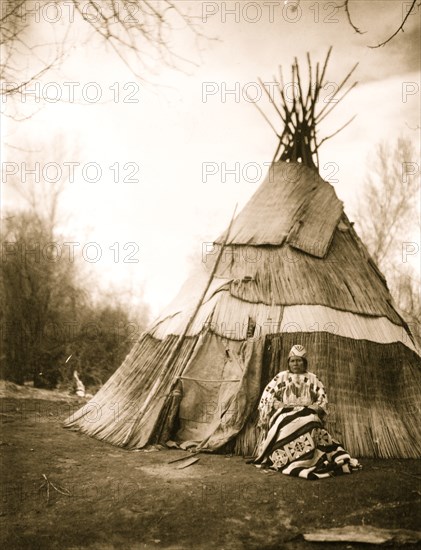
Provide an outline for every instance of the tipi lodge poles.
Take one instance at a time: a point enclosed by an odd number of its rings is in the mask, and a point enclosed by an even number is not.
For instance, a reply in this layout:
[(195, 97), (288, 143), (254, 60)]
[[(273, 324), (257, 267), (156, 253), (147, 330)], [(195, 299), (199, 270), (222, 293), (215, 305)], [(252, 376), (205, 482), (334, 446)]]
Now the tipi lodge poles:
[[(272, 161), (282, 160), (293, 162), (301, 162), (306, 165), (317, 170), (319, 165), (318, 150), (323, 143), (337, 134), (353, 121), (354, 116), (333, 133), (325, 137), (319, 141), (317, 135), (317, 127), (346, 96), (356, 86), (357, 82), (353, 83), (338, 99), (338, 95), (346, 85), (358, 64), (353, 67), (338, 86), (332, 82), (325, 81), (326, 71), (332, 49), (330, 46), (321, 70), (318, 62), (313, 76), (313, 69), (309, 52), (307, 53), (308, 75), (308, 86), (306, 92), (301, 77), (297, 57), (291, 67), (291, 82), (288, 87), (292, 87), (293, 93), (292, 99), (287, 91), (280, 65), (279, 70), (279, 79), (274, 77), (275, 84), (274, 88), (279, 97), (275, 97), (275, 93), (271, 94), (261, 79), (259, 79), (262, 88), (283, 124), (283, 132), (277, 132), (267, 116), (255, 101), (254, 104), (274, 131), (279, 141)], [(321, 92), (328, 86), (335, 89), (318, 113), (316, 111), (317, 104), (320, 100)]]

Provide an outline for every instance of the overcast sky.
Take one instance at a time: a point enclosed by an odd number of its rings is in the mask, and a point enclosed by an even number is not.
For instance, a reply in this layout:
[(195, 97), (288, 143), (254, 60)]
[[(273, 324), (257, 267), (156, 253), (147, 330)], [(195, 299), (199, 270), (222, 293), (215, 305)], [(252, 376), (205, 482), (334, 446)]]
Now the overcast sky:
[[(320, 127), (320, 137), (337, 129), (356, 113), (354, 122), (320, 149), (320, 174), (333, 184), (347, 211), (353, 213), (369, 159), (378, 142), (406, 134), (419, 141), (420, 107), (420, 47), (419, 14), (411, 15), (403, 32), (383, 48), (369, 49), (395, 30), (410, 2), (392, 1), (350, 2), (355, 24), (367, 33), (358, 36), (348, 24), (344, 11), (335, 10), (335, 3), (301, 0), (297, 9), (284, 2), (176, 2), (183, 9), (200, 18), (203, 38), (194, 41), (190, 32), (181, 25), (171, 38), (175, 51), (193, 63), (183, 65), (185, 71), (175, 71), (155, 61), (153, 75), (145, 72), (146, 82), (139, 82), (113, 52), (94, 39), (78, 48), (77, 36), (84, 31), (74, 23), (73, 48), (62, 67), (40, 83), (57, 82), (66, 98), (65, 82), (78, 83), (75, 101), (47, 102), (25, 122), (6, 121), (2, 134), (6, 161), (19, 158), (15, 148), (24, 145), (38, 151), (40, 163), (63, 162), (54, 145), (62, 139), (66, 143), (65, 161), (81, 163), (75, 170), (75, 181), (69, 184), (61, 205), (64, 232), (81, 247), (90, 241), (100, 244), (103, 257), (92, 265), (92, 287), (132, 287), (138, 295), (149, 302), (155, 315), (171, 299), (188, 274), (192, 261), (200, 262), (202, 243), (216, 238), (228, 224), (236, 202), (241, 207), (254, 192), (267, 169), (277, 144), (272, 130), (246, 95), (259, 98), (258, 76), (271, 83), (281, 64), (288, 82), (291, 63), (296, 55), (306, 74), (306, 51), (310, 52), (313, 62), (324, 60), (329, 46), (333, 46), (327, 77), (333, 87), (325, 90), (325, 99), (356, 62), (360, 63), (352, 79), (360, 83)], [(96, 184), (80, 173), (88, 162), (101, 166), (102, 176)], [(86, 101), (79, 91), (90, 81), (98, 84), (88, 90), (91, 99), (96, 89), (102, 90), (101, 102)], [(281, 124), (263, 97), (259, 103), (279, 130)], [(6, 184), (2, 186), (4, 204), (11, 207), (16, 199)], [(233, 173), (223, 175), (224, 167), (232, 171), (239, 162), (240, 180)], [(126, 263), (122, 260), (131, 252), (138, 263)], [(33, 31), (35, 36), (44, 30), (42, 21)], [(118, 262), (114, 263), (117, 245), (119, 249)], [(120, 181), (114, 182), (118, 168)], [(224, 96), (224, 90), (236, 90)]]

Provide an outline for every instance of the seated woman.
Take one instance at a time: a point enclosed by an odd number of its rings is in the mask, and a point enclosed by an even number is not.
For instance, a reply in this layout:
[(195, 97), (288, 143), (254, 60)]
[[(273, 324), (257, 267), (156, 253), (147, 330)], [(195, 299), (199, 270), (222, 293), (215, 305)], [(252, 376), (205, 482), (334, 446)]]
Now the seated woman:
[(288, 369), (278, 373), (266, 387), (262, 395), (259, 406), (259, 425), (262, 431), (255, 462), (279, 471), (285, 474), (310, 479), (317, 479), (350, 472), (354, 469), (360, 468), (358, 461), (352, 458), (330, 435), (323, 427), (323, 419), (327, 413), (327, 398), (323, 384), (314, 374), (307, 371), (306, 349), (300, 345), (293, 345), (288, 358)]

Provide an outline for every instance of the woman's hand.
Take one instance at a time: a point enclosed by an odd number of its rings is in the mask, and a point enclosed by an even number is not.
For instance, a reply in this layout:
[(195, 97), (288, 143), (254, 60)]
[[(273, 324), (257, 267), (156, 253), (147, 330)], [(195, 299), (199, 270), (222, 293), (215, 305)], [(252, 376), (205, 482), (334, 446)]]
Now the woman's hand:
[(273, 403), (273, 407), (276, 411), (277, 410), (283, 407), (283, 403), (280, 401), (276, 399), (274, 399)]

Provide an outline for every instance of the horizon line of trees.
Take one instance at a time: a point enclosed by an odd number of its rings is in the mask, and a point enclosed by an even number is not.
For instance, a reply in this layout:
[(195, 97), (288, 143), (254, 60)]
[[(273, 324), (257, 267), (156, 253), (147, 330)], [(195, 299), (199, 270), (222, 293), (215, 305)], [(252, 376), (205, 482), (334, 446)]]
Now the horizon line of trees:
[[(141, 301), (137, 311), (131, 307), (130, 298), (114, 291), (98, 293), (98, 285), (92, 282), (93, 273), (86, 271), (82, 256), (63, 253), (55, 244), (69, 242), (58, 228), (64, 223), (59, 204), (68, 183), (63, 180), (54, 184), (45, 181), (24, 183), (16, 176), (8, 179), (8, 191), (16, 194), (24, 208), (2, 213), (0, 277), (0, 377), (20, 385), (31, 380), (35, 387), (51, 388), (72, 383), (73, 370), (77, 370), (86, 386), (95, 389), (102, 385), (118, 367), (149, 321), (149, 306)], [(52, 154), (63, 158), (64, 144), (57, 138), (51, 148)], [(30, 158), (35, 152), (24, 150), (25, 157)]]
[(51, 242), (51, 234), (45, 221), (32, 212), (25, 211), (9, 213), (4, 221), (1, 244), (0, 297), (0, 329), (1, 333), (0, 378), (19, 384), (31, 381), (35, 387), (51, 388), (71, 383), (73, 371), (77, 370), (87, 387), (99, 388), (118, 367), (147, 324), (148, 318), (147, 306), (141, 307), (137, 316), (130, 313), (129, 308), (118, 296), (107, 296), (94, 300), (80, 279), (80, 266), (61, 257), (52, 262), (36, 251), (40, 244)]

